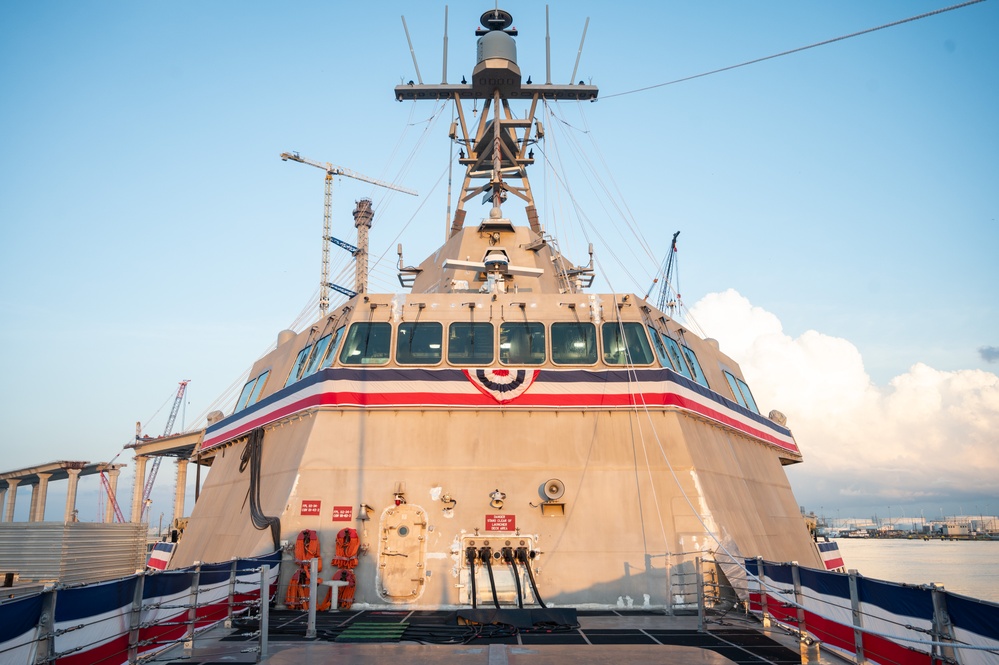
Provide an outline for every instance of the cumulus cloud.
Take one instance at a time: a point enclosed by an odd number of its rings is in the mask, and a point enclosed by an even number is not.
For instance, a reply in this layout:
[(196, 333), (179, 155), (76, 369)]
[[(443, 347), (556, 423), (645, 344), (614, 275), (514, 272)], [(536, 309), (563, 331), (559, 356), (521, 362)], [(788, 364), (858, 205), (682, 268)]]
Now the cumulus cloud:
[(778, 318), (732, 290), (708, 295), (691, 308), (691, 318), (740, 365), (764, 414), (774, 407), (785, 413), (805, 458), (805, 464), (788, 469), (799, 502), (827, 506), (880, 506), (924, 503), (930, 507), (968, 497), (997, 497), (999, 422), (999, 375), (979, 370), (940, 371), (919, 362), (884, 386), (875, 385), (866, 371), (859, 350), (847, 340), (809, 330), (795, 339), (785, 333)]
[(989, 346), (983, 346), (978, 349), (980, 357), (987, 362), (991, 363), (999, 361), (999, 347)]

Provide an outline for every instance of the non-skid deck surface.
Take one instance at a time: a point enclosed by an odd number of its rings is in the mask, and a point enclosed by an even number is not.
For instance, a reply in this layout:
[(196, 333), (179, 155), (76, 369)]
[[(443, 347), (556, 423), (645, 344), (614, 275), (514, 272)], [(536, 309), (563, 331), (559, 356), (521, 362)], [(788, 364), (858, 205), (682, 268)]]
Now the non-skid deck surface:
[[(651, 611), (591, 611), (557, 610), (550, 614), (539, 610), (479, 610), (478, 614), (450, 611), (405, 611), (366, 610), (353, 612), (329, 612), (316, 614), (316, 638), (306, 640), (307, 615), (301, 612), (275, 611), (270, 614), (269, 634), (271, 645), (294, 643), (347, 643), (417, 645), (450, 645), (461, 647), (504, 645), (508, 648), (561, 646), (566, 654), (575, 652), (578, 658), (588, 663), (597, 650), (592, 647), (683, 647), (702, 650), (722, 656), (728, 661), (742, 665), (766, 663), (788, 665), (801, 663), (801, 655), (748, 626), (712, 626), (709, 632), (697, 632), (696, 627), (662, 628), (671, 618)], [(222, 642), (255, 642), (257, 638), (248, 631), (256, 627), (246, 626), (223, 638)], [(439, 657), (459, 656), (458, 650), (444, 651)], [(522, 662), (541, 662), (545, 660), (527, 659)], [(196, 665), (190, 660), (184, 665)]]

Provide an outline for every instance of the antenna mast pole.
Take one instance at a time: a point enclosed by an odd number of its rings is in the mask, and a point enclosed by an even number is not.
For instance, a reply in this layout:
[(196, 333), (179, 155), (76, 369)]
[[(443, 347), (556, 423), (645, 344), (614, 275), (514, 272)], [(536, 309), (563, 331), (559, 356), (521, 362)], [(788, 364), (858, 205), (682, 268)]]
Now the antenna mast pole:
[(416, 70), (417, 80), (420, 85), (424, 85), (423, 84), (415, 53), (409, 33), (405, 18), (406, 17), (402, 16), (402, 21), (413, 61), (415, 70)]
[(448, 43), (448, 6), (445, 4), (445, 20), (443, 42), (443, 56), (442, 79), (442, 85), (447, 84), (447, 65)]
[(584, 43), (589, 21), (589, 17), (587, 17), (584, 25), (584, 29), (582, 34), (579, 48), (577, 53), (577, 57), (575, 63), (572, 75), (569, 84), (572, 85), (575, 80), (579, 62), (581, 55), (582, 50)]
[(546, 43), (546, 85), (551, 85), (551, 69), (550, 46), (550, 31), (549, 10), (549, 6), (546, 4), (546, 35), (545, 39)]

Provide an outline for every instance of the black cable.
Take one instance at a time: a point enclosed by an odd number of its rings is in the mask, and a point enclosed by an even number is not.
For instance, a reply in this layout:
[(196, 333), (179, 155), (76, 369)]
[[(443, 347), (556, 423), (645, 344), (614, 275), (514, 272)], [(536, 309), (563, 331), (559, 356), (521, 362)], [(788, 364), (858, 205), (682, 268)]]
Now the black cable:
[(504, 553), (504, 559), (511, 564), (513, 570), (513, 574), (516, 587), (518, 608), (523, 609), (523, 596), (519, 574), (520, 574), (516, 563), (516, 559), (513, 555), (512, 550), (505, 548)]
[(477, 595), (475, 577), (475, 561), (476, 555), (474, 547), (468, 547), (466, 550), (466, 556), (469, 567), (469, 571), (471, 590), (472, 609), (477, 609)]
[(534, 577), (533, 572), (529, 563), (526, 548), (518, 548), (517, 554), (524, 566), (527, 570), (529, 577), (530, 584), (540, 607), (547, 610), (547, 607), (540, 595), (537, 588), (536, 581)]
[(491, 548), (485, 547), (479, 552), (483, 553), (481, 559), (485, 562), (489, 579), (492, 596), (494, 604), (497, 609), (500, 609), (494, 577), (491, 565)]
[(259, 530), (270, 528), (275, 550), (280, 549), (280, 518), (265, 515), (261, 509), (260, 486), (262, 447), (264, 432), (263, 428), (258, 428), (252, 431), (242, 454), (240, 464), (240, 472), (244, 471), (248, 465), (250, 470), (249, 491), (251, 521), (254, 527)]

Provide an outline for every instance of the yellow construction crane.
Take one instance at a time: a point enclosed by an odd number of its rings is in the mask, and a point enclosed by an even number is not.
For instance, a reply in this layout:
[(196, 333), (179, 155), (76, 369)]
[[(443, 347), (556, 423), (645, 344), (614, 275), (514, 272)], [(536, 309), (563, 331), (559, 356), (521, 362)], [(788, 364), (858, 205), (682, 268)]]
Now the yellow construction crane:
[[(368, 234), (372, 217), (369, 206), (366, 214), (355, 214), (355, 225), (358, 230), (357, 248), (331, 236), (331, 212), (333, 181), (333, 176), (344, 176), (389, 189), (417, 196), (416, 191), (362, 175), (346, 168), (327, 163), (323, 163), (300, 156), (297, 152), (283, 152), (280, 156), (283, 161), (290, 160), (319, 168), (326, 172), (325, 185), (323, 243), (321, 285), (319, 302), (321, 314), (326, 316), (329, 305), (329, 289), (333, 288), (349, 296), (366, 291)], [(355, 258), (355, 290), (351, 291), (329, 283), (329, 245), (330, 241), (351, 252)]]

